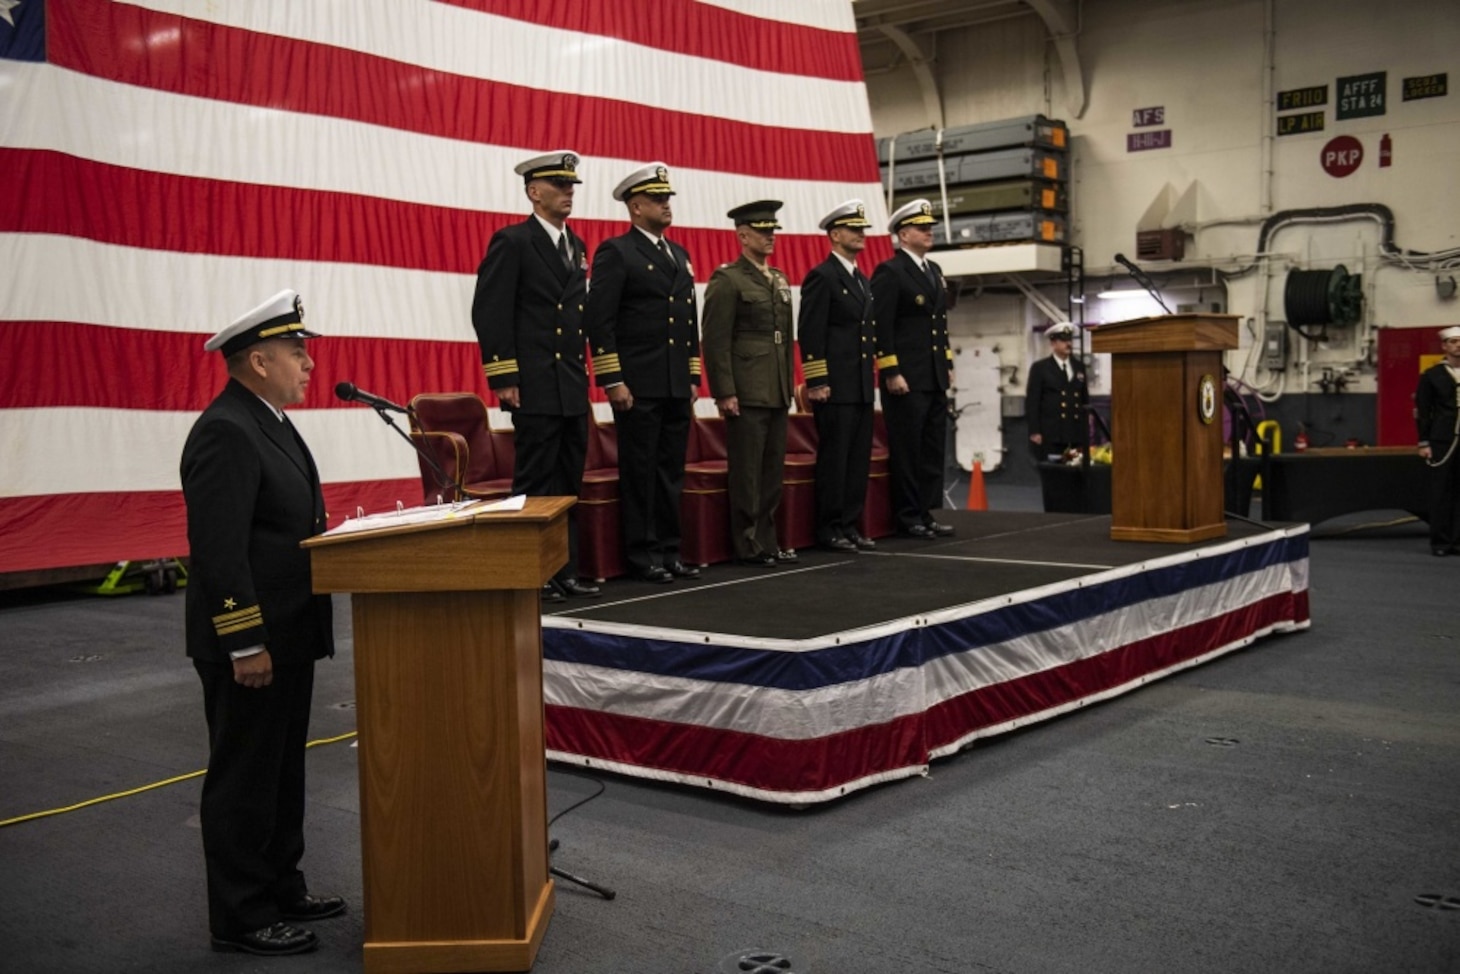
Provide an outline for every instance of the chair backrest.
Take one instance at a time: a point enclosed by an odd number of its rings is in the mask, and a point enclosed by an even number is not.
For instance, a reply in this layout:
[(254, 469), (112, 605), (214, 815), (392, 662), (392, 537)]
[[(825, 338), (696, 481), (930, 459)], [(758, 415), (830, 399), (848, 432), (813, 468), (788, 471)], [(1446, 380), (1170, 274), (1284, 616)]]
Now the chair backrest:
[(725, 420), (721, 416), (709, 417), (693, 416), (687, 452), (687, 462), (698, 463), (720, 461), (725, 461), (727, 457)]
[(612, 421), (602, 422), (591, 416), (589, 420), (588, 441), (586, 455), (585, 470), (604, 470), (618, 468), (618, 456), (616, 426)]
[(498, 476), (493, 439), (488, 423), (488, 416), (486, 404), (475, 393), (422, 393), (411, 399), (413, 425), (424, 433), (445, 432), (458, 434), (466, 444), (465, 469), (460, 472), (461, 483), (473, 483), (493, 479)]
[(787, 455), (800, 454), (813, 454), (817, 452), (818, 437), (814, 416), (810, 413), (791, 413), (788, 420), (786, 451)]

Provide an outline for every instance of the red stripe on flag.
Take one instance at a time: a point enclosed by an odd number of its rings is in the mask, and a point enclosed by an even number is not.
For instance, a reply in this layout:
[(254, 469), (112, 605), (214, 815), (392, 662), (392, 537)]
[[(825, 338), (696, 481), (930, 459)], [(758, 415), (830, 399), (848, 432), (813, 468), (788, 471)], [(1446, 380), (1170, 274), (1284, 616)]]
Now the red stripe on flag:
[(857, 34), (769, 20), (689, 0), (636, 0), (633, 16), (626, 17), (612, 4), (586, 3), (581, 0), (439, 0), (444, 3), (553, 28), (617, 38), (640, 45), (776, 73), (858, 82), (863, 78)]
[[(626, 159), (641, 159), (647, 147), (669, 165), (774, 178), (874, 183), (880, 179), (871, 133), (835, 133), (760, 125), (589, 96), (567, 94), (469, 78), (344, 49), (232, 28), (101, 0), (72, 0), (48, 7), (50, 62), (108, 80), (196, 97), (351, 120), (474, 143), (517, 146), (571, 146), (582, 155)], [(168, 37), (167, 44), (151, 44), (150, 37)]]
[(780, 793), (818, 792), (888, 770), (920, 767), (927, 763), (928, 750), (922, 738), (922, 714), (808, 740), (787, 740), (735, 731), (559, 706), (546, 706), (546, 746), (550, 750), (709, 780), (702, 783), (728, 782)]
[[(15, 369), (12, 381), (0, 385), (0, 408), (107, 408), (170, 411), (200, 411), (210, 403), (227, 380), (222, 355), (203, 351), (206, 334), (125, 328), (66, 322), (0, 321), (0, 362), (65, 363), (65, 368)], [(336, 383), (346, 381), (402, 404), (418, 393), (470, 391), (490, 400), (480, 366), (480, 354), (477, 343), (377, 338), (330, 337), (330, 322), (310, 320), (325, 336), (308, 344), (316, 365), (303, 408), (361, 408), (338, 400), (332, 392)], [(470, 335), (469, 313), (463, 308), (463, 333)]]
[[(417, 204), (353, 194), (171, 175), (86, 160), (53, 151), (0, 148), (0, 168), (16, 191), (0, 196), (0, 230), (60, 235), (146, 249), (230, 256), (364, 264), (451, 273), (475, 273), (491, 235), (500, 227), (522, 221), (526, 214), (503, 214)], [(734, 230), (674, 229), (669, 235), (690, 251), (699, 281), (706, 281), (714, 268), (740, 255)], [(828, 254), (825, 236), (778, 234), (774, 261), (795, 285)], [(605, 238), (626, 232), (626, 222), (573, 220), (572, 227), (593, 248)], [(891, 255), (890, 245), (880, 237), (869, 242), (864, 269)], [(288, 213), (284, 220), (239, 220), (239, 213)]]
[[(187, 556), (186, 508), (180, 491), (95, 492), (0, 498), (0, 536), (44, 538), (44, 543), (0, 545), (0, 574)], [(398, 499), (408, 507), (420, 503), (421, 485), (417, 478), (362, 482), (326, 483), (323, 488), (331, 527), (339, 524), (347, 513), (353, 515), (358, 507), (369, 513), (394, 509)]]

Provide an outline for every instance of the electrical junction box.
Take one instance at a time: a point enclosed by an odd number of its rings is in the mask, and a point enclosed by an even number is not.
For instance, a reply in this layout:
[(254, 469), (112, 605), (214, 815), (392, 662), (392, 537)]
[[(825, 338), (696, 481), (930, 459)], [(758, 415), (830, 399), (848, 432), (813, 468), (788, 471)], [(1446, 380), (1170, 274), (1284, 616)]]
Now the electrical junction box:
[(1280, 371), (1286, 366), (1287, 338), (1287, 331), (1285, 323), (1268, 321), (1263, 338), (1262, 362), (1264, 367), (1270, 371)]

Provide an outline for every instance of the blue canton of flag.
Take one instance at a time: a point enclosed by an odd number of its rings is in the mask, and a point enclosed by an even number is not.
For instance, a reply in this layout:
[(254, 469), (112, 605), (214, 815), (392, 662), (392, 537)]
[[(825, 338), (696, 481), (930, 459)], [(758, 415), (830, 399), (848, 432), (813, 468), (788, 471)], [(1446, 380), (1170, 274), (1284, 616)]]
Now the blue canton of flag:
[(45, 13), (44, 0), (0, 0), (0, 58), (40, 62), (45, 60)]

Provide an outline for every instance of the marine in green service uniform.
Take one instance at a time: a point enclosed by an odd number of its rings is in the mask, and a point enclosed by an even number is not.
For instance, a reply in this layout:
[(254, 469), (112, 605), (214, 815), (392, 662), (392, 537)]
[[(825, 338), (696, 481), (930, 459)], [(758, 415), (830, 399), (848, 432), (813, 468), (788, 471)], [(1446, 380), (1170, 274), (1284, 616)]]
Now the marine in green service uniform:
[(738, 561), (769, 566), (798, 560), (794, 552), (779, 545), (774, 520), (780, 503), (789, 409), (793, 397), (791, 292), (786, 275), (766, 262), (774, 250), (779, 200), (747, 203), (730, 211), (742, 250), (738, 261), (718, 267), (708, 282), (702, 314), (702, 352), (711, 392), (725, 421), (732, 542)]

